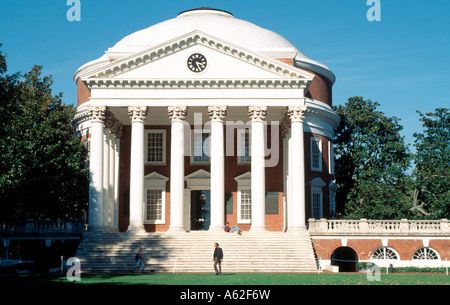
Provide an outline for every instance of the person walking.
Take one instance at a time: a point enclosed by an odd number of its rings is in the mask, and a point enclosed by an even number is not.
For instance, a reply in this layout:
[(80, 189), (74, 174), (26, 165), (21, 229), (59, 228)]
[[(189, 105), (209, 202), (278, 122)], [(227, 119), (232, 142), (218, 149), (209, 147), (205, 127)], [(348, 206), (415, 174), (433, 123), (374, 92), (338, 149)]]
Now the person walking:
[(223, 260), (223, 250), (220, 248), (218, 243), (215, 243), (214, 246), (215, 247), (213, 255), (214, 267), (214, 268), (216, 275), (221, 275), (221, 263)]
[(144, 268), (144, 258), (142, 252), (142, 247), (140, 247), (135, 257), (136, 264), (134, 268), (132, 268), (132, 271), (133, 273), (136, 268), (141, 267), (142, 269), (142, 273), (145, 273)]

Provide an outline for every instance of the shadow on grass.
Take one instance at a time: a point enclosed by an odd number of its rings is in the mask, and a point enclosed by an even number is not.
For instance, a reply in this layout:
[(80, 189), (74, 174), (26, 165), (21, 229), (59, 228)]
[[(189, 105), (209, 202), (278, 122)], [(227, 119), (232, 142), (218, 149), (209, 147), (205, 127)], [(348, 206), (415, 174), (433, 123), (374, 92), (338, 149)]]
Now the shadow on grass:
[(397, 274), (381, 275), (381, 280), (369, 282), (365, 274), (261, 274), (239, 273), (227, 273), (217, 276), (213, 273), (181, 273), (177, 274), (169, 273), (150, 273), (142, 274), (131, 273), (129, 274), (82, 274), (79, 282), (70, 282), (65, 275), (39, 274), (15, 275), (0, 275), (0, 286), (14, 285), (27, 286), (83, 287), (90, 286), (140, 286), (145, 285), (156, 286), (160, 285), (171, 286), (176, 285), (193, 286), (210, 285), (208, 286), (221, 285), (290, 285), (294, 286), (303, 285), (416, 285), (450, 285), (449, 277), (444, 275), (404, 274)]

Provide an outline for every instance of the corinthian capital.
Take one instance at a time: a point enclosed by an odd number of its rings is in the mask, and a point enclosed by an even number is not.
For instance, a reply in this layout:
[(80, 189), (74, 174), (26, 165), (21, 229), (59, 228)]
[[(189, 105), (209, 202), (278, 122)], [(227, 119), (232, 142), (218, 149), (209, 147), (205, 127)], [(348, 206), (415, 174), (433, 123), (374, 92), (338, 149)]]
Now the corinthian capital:
[(148, 107), (145, 106), (141, 107), (135, 106), (131, 106), (129, 107), (128, 108), (128, 114), (131, 120), (131, 122), (143, 122), (147, 119), (146, 118), (148, 111)]
[(88, 107), (88, 110), (90, 114), (92, 123), (93, 122), (99, 122), (103, 123), (105, 120), (107, 109), (107, 107), (105, 106), (97, 107), (91, 106), (93, 107)]
[(121, 138), (123, 131), (123, 124), (119, 122), (121, 121), (116, 120), (115, 124), (112, 126), (111, 131), (115, 136), (117, 138)]
[(264, 121), (266, 117), (267, 111), (267, 106), (249, 106), (248, 109), (248, 113), (252, 121)]
[(222, 122), (224, 121), (227, 114), (227, 106), (209, 106), (208, 109), (208, 113), (210, 117), (211, 121), (215, 121)]
[(186, 119), (187, 111), (187, 107), (185, 106), (169, 106), (168, 109), (169, 119), (170, 117), (171, 122), (179, 121), (183, 121)]
[(291, 122), (300, 122), (302, 123), (305, 117), (306, 108), (308, 107), (304, 106), (289, 106), (288, 111), (288, 116)]

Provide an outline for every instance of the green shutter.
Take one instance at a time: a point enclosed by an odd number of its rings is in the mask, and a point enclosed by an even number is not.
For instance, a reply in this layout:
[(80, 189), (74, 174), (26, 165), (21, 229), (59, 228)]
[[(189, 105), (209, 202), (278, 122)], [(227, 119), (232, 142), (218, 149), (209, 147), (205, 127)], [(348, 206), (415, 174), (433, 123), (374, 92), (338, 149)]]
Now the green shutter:
[(279, 214), (279, 208), (278, 199), (279, 195), (278, 192), (275, 192), (271, 191), (271, 192), (266, 193), (265, 202), (265, 211), (266, 215), (275, 215)]

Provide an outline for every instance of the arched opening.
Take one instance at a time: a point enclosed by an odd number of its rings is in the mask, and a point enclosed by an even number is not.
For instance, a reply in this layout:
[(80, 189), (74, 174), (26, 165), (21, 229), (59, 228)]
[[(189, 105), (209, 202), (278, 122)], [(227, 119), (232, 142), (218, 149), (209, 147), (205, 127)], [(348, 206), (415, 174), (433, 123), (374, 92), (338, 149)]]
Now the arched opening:
[(355, 250), (351, 248), (346, 246), (342, 246), (334, 250), (331, 256), (331, 264), (337, 266), (339, 266), (339, 272), (357, 272), (358, 255)]

